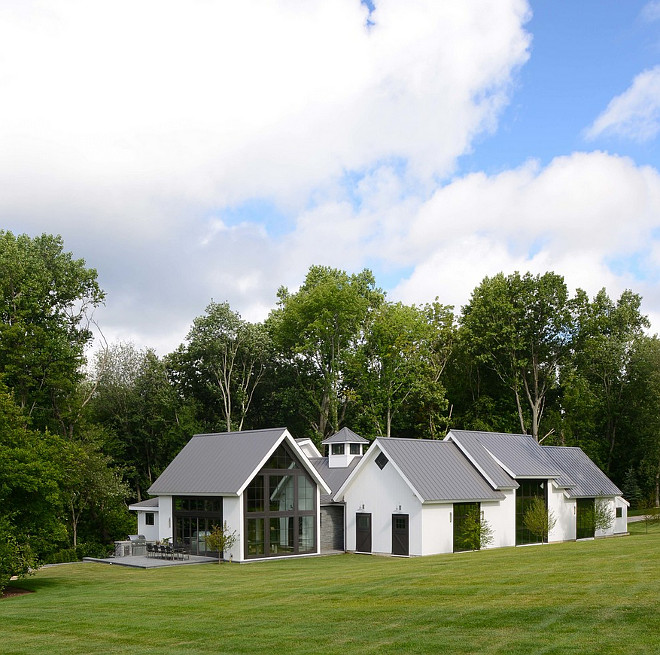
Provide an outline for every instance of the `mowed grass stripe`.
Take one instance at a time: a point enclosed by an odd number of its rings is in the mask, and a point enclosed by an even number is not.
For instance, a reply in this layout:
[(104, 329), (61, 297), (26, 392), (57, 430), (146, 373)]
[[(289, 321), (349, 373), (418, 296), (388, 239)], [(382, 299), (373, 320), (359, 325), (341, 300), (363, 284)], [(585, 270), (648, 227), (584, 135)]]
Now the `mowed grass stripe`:
[(96, 564), (74, 564), (45, 569), (18, 584), (37, 593), (0, 601), (0, 653), (274, 653), (481, 653), (485, 654), (576, 653), (660, 653), (660, 528), (635, 524), (631, 537), (410, 559), (349, 555), (237, 565), (209, 565), (140, 570)]

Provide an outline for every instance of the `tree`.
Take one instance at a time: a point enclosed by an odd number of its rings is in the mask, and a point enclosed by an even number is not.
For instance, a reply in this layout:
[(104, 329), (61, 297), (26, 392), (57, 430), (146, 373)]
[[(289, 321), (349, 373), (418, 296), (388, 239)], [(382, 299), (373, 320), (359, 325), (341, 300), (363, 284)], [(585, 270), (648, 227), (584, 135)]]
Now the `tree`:
[(314, 265), (309, 271), (303, 284), (295, 294), (283, 287), (278, 292), (278, 308), (271, 313), (268, 323), (280, 355), (297, 370), (299, 388), (315, 409), (315, 415), (308, 418), (317, 436), (323, 438), (338, 430), (343, 419), (350, 397), (345, 384), (348, 364), (364, 336), (372, 314), (384, 300), (383, 292), (376, 288), (373, 274), (367, 270), (352, 275), (340, 270)]
[(95, 390), (89, 406), (89, 420), (104, 427), (103, 449), (106, 454), (110, 454), (123, 471), (125, 479), (129, 482), (138, 500), (142, 498), (146, 490), (185, 444), (190, 435), (202, 430), (202, 424), (196, 421), (194, 402), (181, 397), (170, 380), (166, 363), (150, 350), (138, 350), (131, 344), (113, 344), (98, 356), (90, 381)]
[(37, 561), (28, 544), (18, 542), (14, 533), (14, 528), (6, 517), (0, 515), (0, 596), (10, 580), (14, 576), (21, 578), (27, 576), (37, 565)]
[(40, 558), (56, 549), (58, 544), (66, 542), (66, 527), (63, 519), (64, 501), (61, 490), (66, 474), (62, 453), (67, 443), (56, 435), (43, 434), (28, 427), (28, 419), (14, 401), (12, 395), (0, 383), (0, 518), (5, 536), (11, 537), (10, 551), (30, 559)]
[[(573, 343), (574, 356), (571, 377), (566, 380), (570, 384), (580, 384), (580, 393), (576, 395), (577, 403), (566, 404), (566, 408), (572, 415), (579, 415), (591, 422), (590, 431), (596, 440), (596, 451), (586, 450), (610, 475), (616, 459), (629, 464), (629, 456), (616, 457), (621, 427), (629, 421), (631, 401), (637, 405), (648, 396), (648, 392), (637, 388), (643, 394), (637, 398), (631, 398), (629, 392), (634, 357), (641, 355), (639, 349), (644, 336), (643, 331), (649, 324), (647, 318), (640, 313), (641, 296), (625, 290), (616, 302), (612, 301), (603, 288), (590, 302), (585, 292), (579, 290), (573, 303), (576, 320), (576, 327)], [(618, 472), (622, 478), (625, 467)]]
[(478, 507), (474, 507), (467, 512), (462, 521), (460, 538), (463, 547), (469, 550), (478, 550), (491, 544), (494, 540), (494, 536), (492, 528), (490, 524), (487, 520), (481, 518)]
[(525, 528), (538, 537), (542, 543), (547, 542), (549, 533), (554, 527), (556, 523), (556, 518), (553, 511), (549, 511), (544, 500), (540, 498), (534, 498), (530, 501), (526, 510), (523, 515), (523, 523)]
[(425, 416), (421, 421), (419, 415), (408, 421), (415, 430), (417, 421), (422, 422), (422, 429), (435, 436), (440, 418), (439, 414), (447, 405), (440, 377), (446, 363), (453, 322), (452, 308), (445, 308), (437, 304), (421, 308), (395, 303), (384, 302), (375, 310), (363, 340), (357, 348), (350, 377), (350, 384), (356, 391), (356, 399), (369, 425), (368, 432), (373, 431), (376, 436), (391, 437), (393, 421), (401, 414), (409, 414), (416, 409)]
[(549, 392), (558, 386), (559, 370), (570, 354), (572, 319), (566, 286), (562, 277), (551, 272), (536, 276), (526, 273), (523, 277), (517, 272), (506, 277), (501, 273), (492, 278), (486, 277), (473, 293), (470, 302), (463, 308), (461, 325), (470, 353), (493, 370), (514, 395), (521, 431), (525, 434), (529, 429), (536, 440), (540, 439), (539, 430)]
[(103, 302), (104, 295), (97, 283), (95, 270), (87, 268), (83, 259), (74, 260), (70, 253), (65, 252), (61, 237), (48, 235), (32, 238), (26, 235), (15, 236), (10, 232), (0, 231), (0, 379), (14, 391), (16, 402), (32, 420), (34, 428), (48, 428), (65, 433), (69, 426), (68, 400), (74, 395), (81, 380), (85, 348), (92, 339), (91, 324), (94, 309)]
[(634, 468), (631, 466), (627, 469), (621, 489), (623, 493), (623, 497), (630, 503), (631, 508), (635, 509), (639, 506), (643, 499), (642, 491), (638, 483)]
[(112, 505), (118, 502), (123, 504), (130, 492), (120, 473), (112, 467), (112, 459), (101, 452), (99, 446), (92, 442), (84, 444), (79, 442), (71, 442), (66, 445), (67, 469), (67, 477), (62, 486), (62, 492), (68, 509), (71, 531), (71, 542), (74, 549), (78, 544), (78, 529), (82, 517), (96, 508), (101, 513), (106, 509), (106, 505)]
[(237, 541), (238, 537), (236, 531), (231, 531), (226, 520), (222, 526), (217, 525), (213, 525), (210, 534), (206, 536), (206, 545), (212, 550), (218, 551), (219, 564), (223, 562), (223, 553), (231, 549)]
[(608, 502), (602, 499), (595, 500), (594, 509), (594, 530), (606, 531), (610, 529), (614, 520), (614, 514), (612, 511)]
[(622, 395), (621, 424), (625, 426), (624, 438), (619, 440), (621, 447), (616, 454), (615, 461), (634, 466), (639, 473), (639, 480), (643, 488), (642, 495), (648, 498), (655, 507), (660, 506), (660, 414), (658, 410), (660, 403), (660, 340), (656, 337), (642, 336), (635, 340), (628, 359), (626, 385)]
[(271, 347), (269, 335), (264, 326), (244, 321), (237, 312), (232, 311), (228, 304), (211, 302), (207, 307), (205, 315), (195, 319), (186, 342), (171, 358), (171, 364), (181, 385), (195, 395), (207, 396), (207, 401), (219, 407), (226, 431), (242, 429), (258, 386), (262, 382), (271, 353)]

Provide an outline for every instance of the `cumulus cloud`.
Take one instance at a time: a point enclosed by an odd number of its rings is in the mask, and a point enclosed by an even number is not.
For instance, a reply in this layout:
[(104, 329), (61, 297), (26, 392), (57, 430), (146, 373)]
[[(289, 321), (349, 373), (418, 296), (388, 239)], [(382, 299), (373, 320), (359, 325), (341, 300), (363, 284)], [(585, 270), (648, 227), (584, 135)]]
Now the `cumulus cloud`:
[[(109, 300), (98, 316), (111, 338), (132, 338), (161, 346), (181, 337), (182, 329), (212, 298), (229, 301), (251, 319), (263, 316), (272, 304), (278, 283), (295, 285), (310, 263), (326, 262), (349, 268), (362, 262), (363, 245), (400, 232), (400, 222), (419, 201), (404, 199), (414, 187), (424, 196), (453, 171), (458, 157), (468, 151), (476, 135), (495, 128), (500, 111), (507, 104), (516, 73), (529, 57), (528, 4), (523, 0), (446, 3), (429, 0), (379, 0), (372, 15), (359, 0), (255, 0), (251, 2), (184, 0), (89, 2), (83, 0), (24, 0), (0, 5), (0, 189), (0, 212), (4, 227), (17, 231), (62, 233), (68, 248), (97, 268)], [(230, 210), (256, 198), (266, 198), (286, 217), (292, 233), (274, 239), (265, 226), (229, 218)], [(347, 179), (362, 180), (360, 190), (347, 189)]]
[(611, 135), (620, 136), (641, 142), (648, 141), (655, 138), (660, 130), (660, 65), (636, 75), (632, 84), (624, 93), (612, 99), (605, 110), (584, 133), (588, 139), (594, 139), (602, 135)]
[[(660, 270), (652, 244), (660, 222), (660, 176), (654, 168), (637, 166), (629, 159), (597, 152), (576, 154), (557, 158), (544, 168), (531, 161), (520, 168), (490, 177), (479, 173), (458, 179), (438, 190), (416, 213), (410, 222), (410, 228), (393, 253), (404, 261), (415, 261), (413, 273), (394, 290), (392, 295), (408, 302), (425, 302), (437, 295), (445, 302), (459, 306), (466, 303), (472, 290), (484, 277), (498, 272), (529, 271), (537, 273), (553, 270), (563, 275), (571, 288), (582, 287), (592, 294), (605, 286), (613, 296), (627, 287), (654, 298), (656, 282)], [(647, 267), (647, 275), (641, 280), (635, 270), (611, 266), (614, 261), (635, 261), (635, 268)]]

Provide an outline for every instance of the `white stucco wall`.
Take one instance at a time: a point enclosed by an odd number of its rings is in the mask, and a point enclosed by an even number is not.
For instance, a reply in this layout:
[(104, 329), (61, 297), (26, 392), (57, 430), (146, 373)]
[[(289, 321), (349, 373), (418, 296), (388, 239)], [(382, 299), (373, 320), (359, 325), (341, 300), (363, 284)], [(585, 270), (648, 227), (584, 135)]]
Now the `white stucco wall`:
[(422, 506), (422, 555), (428, 555), (444, 553), (449, 553), (453, 551), (453, 504), (429, 504)]
[(158, 539), (162, 540), (167, 538), (172, 540), (173, 534), (173, 522), (172, 513), (173, 507), (172, 500), (172, 496), (159, 496), (159, 509), (158, 532)]
[(481, 508), (483, 515), (483, 519), (489, 523), (493, 534), (493, 541), (489, 547), (491, 548), (511, 546), (515, 545), (516, 537), (515, 533), (516, 529), (515, 518), (515, 490), (505, 490), (501, 492), (506, 496), (503, 500), (491, 502), (481, 502)]
[(423, 550), (422, 545), (422, 506), (419, 500), (404, 481), (390, 462), (381, 470), (373, 459), (381, 451), (376, 447), (369, 450), (359, 474), (345, 492), (344, 497), (346, 504), (346, 549), (354, 552), (356, 548), (356, 513), (361, 512), (372, 514), (372, 552), (390, 554), (392, 550), (392, 514), (409, 514), (409, 551), (411, 555), (421, 555)]
[(243, 561), (244, 546), (243, 535), (242, 508), (243, 500), (242, 496), (227, 496), (223, 498), (223, 523), (226, 522), (230, 532), (235, 531), (238, 537), (236, 542), (233, 547), (224, 553), (224, 558), (236, 561)]
[(629, 505), (622, 497), (617, 497), (615, 500), (615, 508), (621, 508), (621, 512), (622, 516), (619, 518), (615, 518), (613, 529), (615, 534), (620, 534), (628, 532), (627, 520), (627, 513)]
[[(153, 508), (147, 511), (143, 510), (137, 510), (137, 522), (138, 526), (137, 530), (137, 534), (144, 536), (147, 541), (157, 541), (159, 538), (159, 513), (158, 508)], [(146, 525), (146, 514), (150, 512), (154, 514), (154, 525)]]
[(572, 498), (567, 498), (563, 490), (559, 488), (551, 481), (548, 490), (548, 511), (553, 513), (556, 520), (554, 528), (549, 532), (548, 541), (553, 542), (575, 540), (576, 536), (576, 501)]

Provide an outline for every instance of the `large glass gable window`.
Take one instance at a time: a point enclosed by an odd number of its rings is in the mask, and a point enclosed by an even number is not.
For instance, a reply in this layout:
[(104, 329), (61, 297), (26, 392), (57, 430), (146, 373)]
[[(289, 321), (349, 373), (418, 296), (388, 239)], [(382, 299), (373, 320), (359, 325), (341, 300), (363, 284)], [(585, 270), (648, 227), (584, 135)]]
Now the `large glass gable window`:
[(281, 444), (269, 459), (264, 467), (249, 484), (244, 493), (245, 509), (245, 533), (247, 537), (245, 547), (245, 558), (254, 558), (316, 552), (316, 485), (297, 461), (286, 445)]

